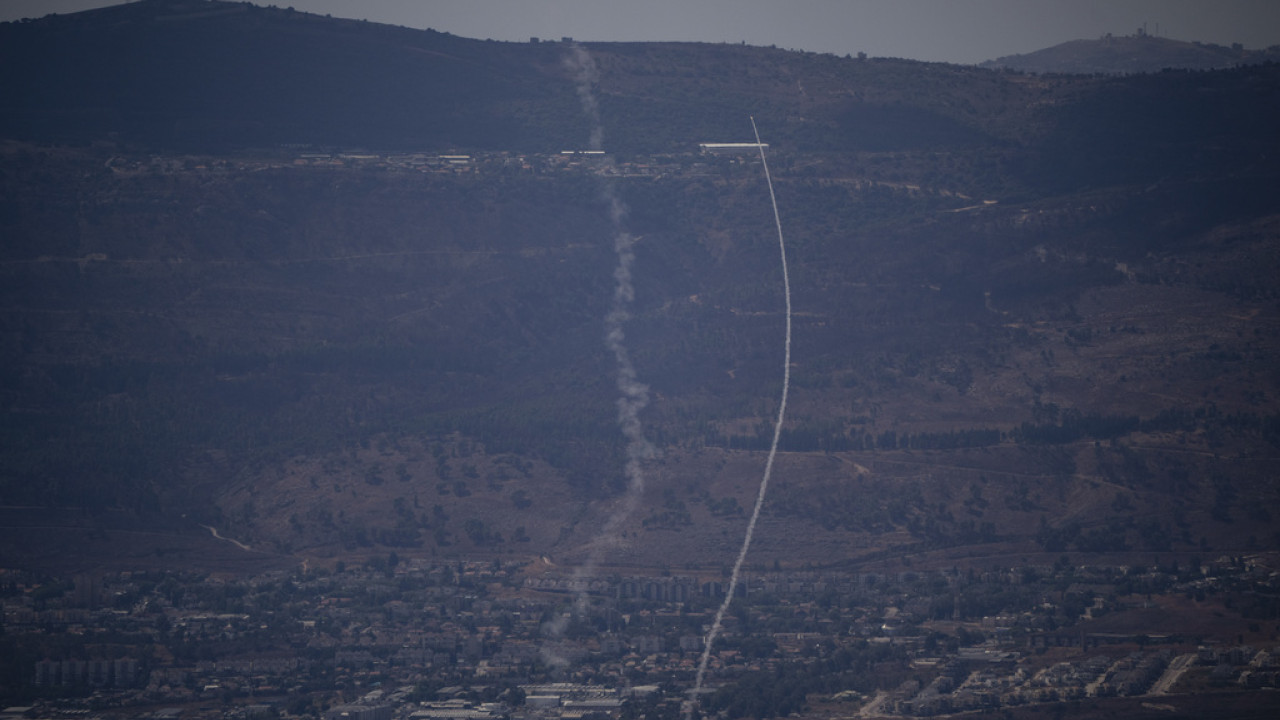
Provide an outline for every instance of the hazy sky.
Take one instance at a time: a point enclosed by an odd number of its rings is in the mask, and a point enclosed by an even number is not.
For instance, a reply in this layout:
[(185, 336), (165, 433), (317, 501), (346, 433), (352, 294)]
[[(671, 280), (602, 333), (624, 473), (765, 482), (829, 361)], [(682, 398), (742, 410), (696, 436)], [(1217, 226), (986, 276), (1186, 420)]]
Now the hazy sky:
[[(292, 6), (297, 10), (444, 31), (471, 38), (526, 41), (532, 36), (557, 39), (566, 35), (582, 41), (655, 41), (659, 40), (735, 42), (840, 54), (864, 52), (870, 55), (972, 64), (1004, 55), (1029, 52), (1074, 39), (1131, 34), (1145, 24), (1148, 32), (1172, 38), (1259, 48), (1280, 44), (1280, 0), (277, 0), (273, 3), (259, 1), (254, 4)], [(120, 0), (0, 0), (0, 21), (118, 4)]]

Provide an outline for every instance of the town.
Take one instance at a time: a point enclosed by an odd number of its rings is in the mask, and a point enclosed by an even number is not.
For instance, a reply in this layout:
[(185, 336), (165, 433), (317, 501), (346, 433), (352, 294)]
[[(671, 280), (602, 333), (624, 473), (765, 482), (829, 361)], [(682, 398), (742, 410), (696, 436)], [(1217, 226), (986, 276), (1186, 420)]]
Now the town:
[(319, 150), (303, 146), (287, 146), (264, 152), (227, 157), (115, 155), (106, 164), (117, 175), (157, 172), (239, 171), (290, 168), (306, 168), (336, 170), (376, 170), (448, 175), (511, 173), (534, 174), (580, 172), (625, 177), (661, 177), (673, 175), (711, 174), (711, 164), (754, 159), (754, 155), (742, 153), (740, 148), (723, 149), (714, 144), (703, 143), (700, 152), (634, 157), (621, 160), (598, 150), (566, 150), (555, 153), (519, 153), (500, 151), (437, 153), (377, 153), (360, 150)]
[[(179, 571), (43, 577), (13, 569), (2, 572), (6, 717), (279, 717), (467, 719), (510, 718), (676, 718), (687, 698), (711, 618), (728, 582), (678, 573), (579, 575), (541, 560), (404, 560), (393, 553), (356, 564), (266, 573), (246, 579)], [(1263, 555), (1142, 567), (1078, 566), (1065, 557), (1047, 567), (849, 572), (813, 569), (755, 568), (743, 580), (711, 657), (707, 694), (698, 699), (704, 714), (767, 718), (825, 705), (865, 717), (911, 717), (1118, 697), (1165, 703), (1186, 692), (1221, 692), (1240, 699), (1280, 685), (1280, 637), (1273, 606), (1280, 581)], [(1180, 611), (1202, 622), (1179, 621)]]
[[(472, 175), (558, 176), (579, 174), (603, 177), (659, 180), (667, 178), (725, 178), (740, 170), (757, 174), (759, 145), (752, 143), (691, 142), (685, 151), (654, 154), (614, 154), (598, 150), (574, 149), (550, 153), (498, 151), (409, 152), (381, 153), (358, 149), (315, 148), (307, 145), (286, 145), (264, 151), (222, 156), (113, 154), (104, 163), (117, 177), (151, 174), (246, 172), (289, 169), (306, 170), (395, 172), (460, 179)], [(787, 152), (769, 161), (787, 169), (792, 178), (840, 177), (843, 184), (862, 189), (873, 188), (912, 195), (952, 199), (952, 203), (974, 199), (958, 190), (920, 185), (918, 180), (890, 169), (890, 153), (864, 153), (857, 157), (824, 156)], [(963, 202), (949, 212), (967, 211), (996, 204), (995, 200), (984, 200), (978, 205)]]

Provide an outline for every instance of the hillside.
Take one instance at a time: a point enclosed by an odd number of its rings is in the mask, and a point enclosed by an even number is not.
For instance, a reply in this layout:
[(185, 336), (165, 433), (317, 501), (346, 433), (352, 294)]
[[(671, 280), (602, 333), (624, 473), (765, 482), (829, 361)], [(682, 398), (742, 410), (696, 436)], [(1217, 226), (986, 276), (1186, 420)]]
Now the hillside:
[(1181, 41), (1147, 34), (1140, 29), (1135, 35), (1116, 37), (1109, 34), (1097, 40), (1075, 40), (1026, 54), (1006, 56), (980, 64), (985, 68), (1037, 73), (1110, 74), (1156, 73), (1165, 70), (1213, 70), (1276, 62), (1280, 57), (1280, 48), (1274, 47), (1258, 50), (1247, 50), (1238, 44), (1228, 47), (1207, 43)]
[[(95, 11), (0, 25), (0, 59), (10, 71), (0, 77), (4, 109), (0, 130), (5, 136), (37, 142), (83, 143), (108, 139), (139, 149), (204, 152), (280, 146), (385, 151), (469, 149), (553, 152), (583, 146), (591, 131), (576, 94), (576, 72), (564, 43), (511, 43), (470, 40), (442, 33), (328, 18), (281, 9), (203, 0), (145, 0)], [(895, 149), (909, 145), (983, 147), (1020, 133), (1026, 107), (1016, 84), (974, 69), (895, 60), (850, 61), (830, 56), (733, 45), (622, 43), (591, 48), (601, 85), (600, 109), (610, 152), (688, 152), (698, 141), (742, 137), (741, 118), (752, 112), (774, 129), (771, 140), (810, 150)]]
[[(732, 45), (588, 44), (607, 160), (560, 155), (590, 142), (569, 45), (496, 43), (229, 3), (152, 0), (0, 27), (0, 67), (39, 69), (0, 77), (0, 307), (4, 405), (0, 505), (119, 510), (99, 529), (107, 539), (161, 515), (204, 537), (203, 524), (267, 554), (328, 559), (396, 550), (430, 557), (536, 555), (580, 562), (619, 503), (626, 449), (616, 421), (616, 363), (602, 339), (616, 284), (609, 193), (625, 204), (624, 230), (637, 238), (627, 348), (651, 399), (640, 420), (658, 454), (644, 464), (648, 491), (608, 552), (609, 565), (721, 567), (733, 554), (760, 475), (781, 384), (781, 284), (767, 192), (758, 159), (697, 155), (698, 142), (748, 140), (752, 114), (766, 137), (792, 265), (795, 338), (788, 422), (753, 561), (846, 566), (1006, 555), (1235, 552), (1276, 546), (1280, 316), (1275, 301), (1280, 73), (1274, 66), (1117, 78), (1045, 77), (893, 60), (861, 60)], [(60, 563), (131, 562), (104, 545), (68, 548)]]

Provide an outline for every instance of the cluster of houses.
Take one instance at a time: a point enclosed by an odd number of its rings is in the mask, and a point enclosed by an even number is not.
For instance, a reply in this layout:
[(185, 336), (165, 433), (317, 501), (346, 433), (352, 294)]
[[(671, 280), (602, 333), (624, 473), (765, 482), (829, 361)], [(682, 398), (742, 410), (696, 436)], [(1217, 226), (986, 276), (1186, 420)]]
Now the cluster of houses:
[[(6, 641), (48, 650), (28, 660), (30, 686), (132, 707), (162, 704), (275, 707), (302, 694), (354, 718), (386, 716), (446, 720), (611, 717), (646, 683), (690, 681), (697, 668), (706, 628), (727, 587), (718, 579), (688, 575), (613, 575), (585, 579), (514, 563), (412, 559), (333, 571), (275, 572), (243, 579), (164, 573), (82, 577), (62, 585), (0, 571), (8, 592), (0, 600)], [(1148, 593), (1260, 592), (1277, 582), (1265, 567), (1231, 559), (1215, 565), (1178, 570), (1070, 567), (877, 573), (785, 570), (752, 571), (739, 586), (746, 614), (725, 616), (724, 637), (732, 642), (709, 657), (713, 687), (754, 671), (768, 673), (811, 656), (819, 648), (883, 645), (902, 663), (901, 678), (924, 678), (884, 688), (876, 712), (916, 716), (1042, 702), (1175, 691), (1178, 672), (1196, 672), (1206, 681), (1242, 688), (1276, 687), (1278, 667), (1274, 648), (1203, 644), (1172, 634), (1091, 631), (1088, 617), (1126, 611), (1126, 603), (1148, 602)], [(462, 687), (520, 687), (522, 696), (480, 700), (473, 694), (439, 692), (427, 703), (389, 687), (414, 688), (443, 682)], [(977, 598), (1034, 597), (1035, 605), (976, 617), (964, 594)], [(584, 599), (595, 615), (578, 623), (570, 609)], [(766, 649), (745, 651), (751, 637)], [(1063, 610), (1066, 595), (1084, 598)], [(1047, 653), (1059, 663), (1038, 662)], [(552, 677), (577, 684), (547, 683)]]
[(623, 690), (597, 685), (566, 682), (523, 684), (518, 687), (523, 700), (517, 704), (502, 702), (479, 702), (455, 696), (465, 691), (461, 686), (443, 688), (437, 693), (445, 699), (414, 702), (409, 699), (413, 688), (405, 687), (390, 693), (378, 690), (368, 693), (355, 702), (338, 705), (324, 712), (325, 720), (477, 720), (582, 720), (586, 718), (616, 718), (620, 714), (624, 700), (630, 697), (658, 693), (657, 686), (630, 687)]
[(751, 161), (762, 146), (752, 143), (699, 143), (697, 152), (618, 158), (597, 149), (571, 149), (545, 153), (523, 153), (507, 151), (435, 152), (397, 152), (389, 153), (319, 150), (303, 146), (285, 146), (280, 153), (252, 156), (209, 158), (194, 156), (114, 156), (106, 161), (106, 167), (119, 176), (151, 173), (170, 174), (192, 172), (258, 171), (272, 168), (367, 169), (450, 175), (505, 173), (541, 174), (545, 173), (584, 172), (619, 177), (701, 176), (712, 174), (709, 163), (729, 161)]

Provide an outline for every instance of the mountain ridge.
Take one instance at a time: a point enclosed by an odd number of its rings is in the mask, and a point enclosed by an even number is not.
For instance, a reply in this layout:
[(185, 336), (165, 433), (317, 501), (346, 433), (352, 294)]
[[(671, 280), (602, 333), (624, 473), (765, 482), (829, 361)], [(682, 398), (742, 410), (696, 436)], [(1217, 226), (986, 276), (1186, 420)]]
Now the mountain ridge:
[[(575, 156), (591, 135), (562, 43), (497, 43), (227, 3), (150, 2), (0, 27), (0, 67), (39, 67), (51, 37), (80, 48), (45, 75), (4, 75), (0, 209), (5, 417), (0, 502), (180, 515), (269, 554), (327, 560), (387, 551), (435, 557), (586, 557), (617, 500), (624, 448), (615, 421), (615, 366), (601, 338), (615, 283), (606, 183), (626, 206), (625, 230), (636, 237), (635, 304), (625, 330), (629, 352), (653, 399), (641, 418), (658, 451), (640, 508), (622, 526), (615, 562), (657, 568), (677, 556), (702, 569), (717, 566), (736, 544), (781, 378), (780, 277), (759, 164), (752, 158), (699, 154), (698, 142), (743, 140), (754, 114), (768, 146), (792, 268), (796, 313), (793, 399), (758, 551), (760, 562), (853, 564), (988, 553), (1185, 554), (1274, 547), (1277, 388), (1275, 287), (1277, 67), (1112, 78), (1039, 76), (906, 61), (858, 59), (739, 46), (659, 43), (588, 44), (607, 157)], [(253, 51), (240, 65), (197, 66), (212, 40)], [(123, 60), (98, 51), (131, 38)]]
[(1140, 29), (1135, 35), (1115, 37), (1110, 34), (1096, 40), (1078, 39), (1028, 53), (1005, 56), (978, 64), (982, 68), (1012, 70), (1038, 73), (1107, 74), (1153, 73), (1168, 70), (1215, 70), (1253, 64), (1273, 63), (1280, 59), (1280, 45), (1258, 50), (1246, 50), (1238, 43), (1228, 47), (1209, 43), (1182, 41), (1148, 34)]

